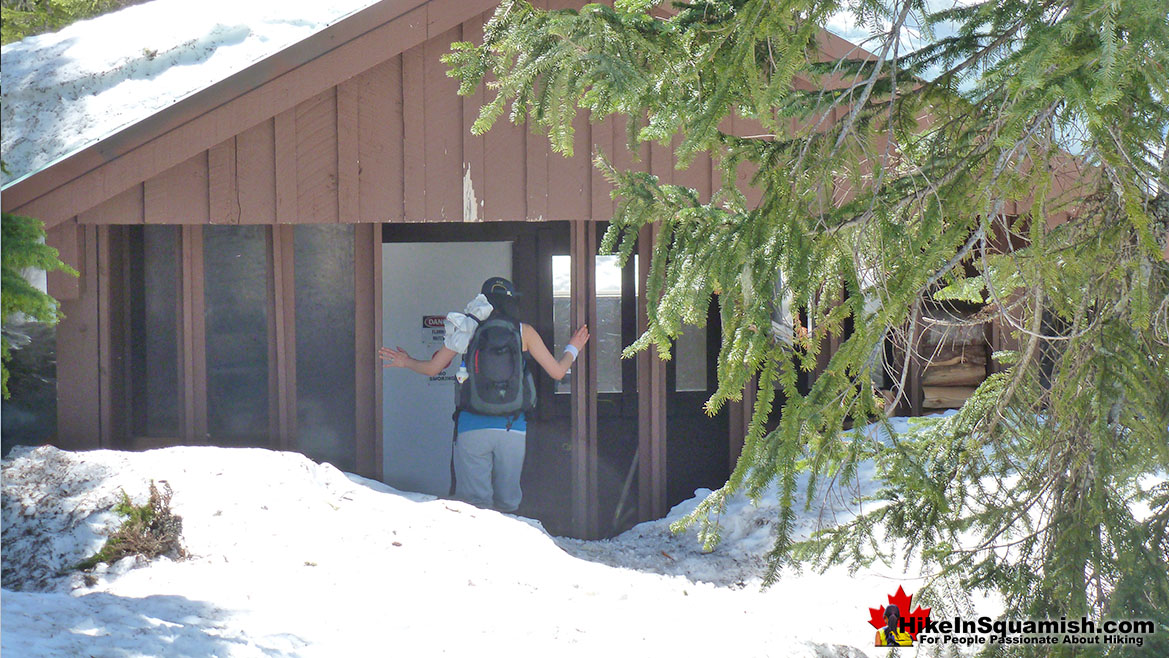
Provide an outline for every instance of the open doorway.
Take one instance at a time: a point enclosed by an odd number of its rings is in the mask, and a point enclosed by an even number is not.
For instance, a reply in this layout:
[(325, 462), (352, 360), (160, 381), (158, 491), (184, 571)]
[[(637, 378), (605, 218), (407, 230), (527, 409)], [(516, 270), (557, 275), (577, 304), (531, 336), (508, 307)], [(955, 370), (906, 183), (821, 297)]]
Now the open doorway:
[[(553, 327), (551, 259), (541, 257), (569, 244), (568, 222), (502, 222), (478, 224), (383, 224), (381, 245), (389, 260), (383, 262), (382, 340), (402, 345), (413, 356), (428, 357), (441, 345), (442, 330), (435, 317), (460, 310), (477, 294), (484, 278), (497, 275), (511, 278), (520, 293), (517, 305), (519, 320), (534, 327), (552, 351), (560, 351), (564, 341), (555, 341)], [(430, 380), (392, 369), (397, 378), (383, 380), (383, 470), (386, 482), (399, 488), (444, 496), (449, 492), (454, 403), (453, 374), (446, 373)], [(540, 520), (553, 535), (571, 533), (571, 429), (567, 403), (562, 414), (553, 389), (554, 382), (536, 367), (537, 409), (528, 416), (527, 447), (521, 485), (525, 496), (517, 514)], [(427, 427), (412, 429), (402, 424), (417, 416), (428, 416)], [(411, 393), (404, 386), (420, 389)]]

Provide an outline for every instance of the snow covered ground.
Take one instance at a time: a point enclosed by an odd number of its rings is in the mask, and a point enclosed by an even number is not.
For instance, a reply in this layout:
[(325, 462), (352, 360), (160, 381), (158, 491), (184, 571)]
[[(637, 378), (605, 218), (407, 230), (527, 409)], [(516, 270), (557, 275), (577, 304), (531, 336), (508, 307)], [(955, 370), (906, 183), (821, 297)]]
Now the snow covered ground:
[[(845, 569), (789, 575), (765, 592), (758, 587), (763, 553), (769, 546), (774, 509), (736, 498), (723, 518), (724, 541), (713, 553), (703, 554), (692, 533), (671, 536), (667, 524), (696, 505), (698, 498), (680, 504), (667, 519), (643, 524), (610, 541), (589, 542), (552, 538), (536, 522), (418, 494), (403, 493), (295, 454), (256, 449), (181, 447), (138, 453), (103, 451), (73, 453), (44, 447), (16, 449), (3, 466), (3, 536), (2, 651), (5, 656), (145, 656), (554, 655), (707, 655), (730, 650), (740, 656), (876, 656), (867, 608), (883, 604), (899, 585), (915, 592), (918, 575), (876, 567), (850, 576)], [(123, 489), (137, 502), (145, 501), (150, 480), (169, 482), (191, 560), (138, 563), (132, 557), (89, 576), (57, 572), (96, 551), (115, 518), (109, 511)]]

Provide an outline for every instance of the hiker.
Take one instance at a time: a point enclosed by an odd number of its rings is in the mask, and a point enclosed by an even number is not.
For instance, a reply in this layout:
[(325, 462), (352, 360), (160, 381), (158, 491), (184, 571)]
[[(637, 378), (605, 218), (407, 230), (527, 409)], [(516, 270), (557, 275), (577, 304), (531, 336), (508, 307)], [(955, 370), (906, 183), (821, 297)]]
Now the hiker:
[(456, 432), (453, 459), (455, 497), (481, 507), (493, 507), (504, 512), (514, 512), (522, 501), (520, 478), (524, 459), (526, 435), (526, 412), (535, 404), (534, 384), (526, 367), (510, 376), (516, 380), (509, 388), (521, 387), (519, 393), (524, 399), (522, 407), (502, 413), (481, 413), (492, 410), (490, 403), (481, 401), (473, 394), (476, 377), (482, 382), (486, 376), (478, 374), (473, 356), (485, 354), (475, 346), (484, 340), (491, 326), (493, 336), (510, 335), (511, 344), (520, 346), (523, 352), (513, 357), (526, 363), (529, 355), (555, 380), (562, 379), (589, 339), (588, 327), (584, 324), (575, 332), (559, 358), (553, 356), (535, 329), (514, 319), (513, 303), (518, 295), (512, 282), (502, 277), (491, 277), (483, 283), (480, 295), (468, 305), (466, 314), (451, 313), (447, 318), (447, 340), (426, 362), (413, 358), (401, 348), (380, 348), (378, 355), (385, 367), (402, 367), (427, 376), (438, 375), (465, 352), (458, 376), (460, 393), (455, 414)]

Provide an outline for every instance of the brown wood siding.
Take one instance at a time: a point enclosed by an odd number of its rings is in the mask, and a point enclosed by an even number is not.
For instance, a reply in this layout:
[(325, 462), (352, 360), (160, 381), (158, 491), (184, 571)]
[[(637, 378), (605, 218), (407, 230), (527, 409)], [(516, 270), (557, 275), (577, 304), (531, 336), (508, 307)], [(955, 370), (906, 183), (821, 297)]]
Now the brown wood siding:
[[(483, 215), (484, 203), (485, 162), (484, 157), (486, 140), (484, 135), (472, 135), (471, 129), (486, 94), (481, 84), (475, 90), (473, 94), (462, 98), (461, 107), (463, 151), (463, 176), (461, 188), (462, 218), (464, 222), (478, 221)], [(484, 13), (470, 19), (462, 24), (462, 40), (474, 43), (482, 43), (482, 28), (491, 13)]]
[[(553, 153), (546, 136), (502, 117), (487, 135), (471, 136), (470, 129), (488, 93), (481, 88), (468, 98), (457, 96), (457, 81), (448, 77), (440, 58), (455, 40), (482, 40), (482, 24), (492, 13), (486, 10), (460, 23), (451, 18), (467, 7), (422, 11), (429, 29), (446, 28), (427, 40), (412, 39), (403, 53), (390, 55), (352, 76), (344, 77), (349, 67), (339, 64), (313, 76), (333, 75), (337, 83), (216, 143), (80, 212), (81, 224), (244, 224), (425, 222), (429, 221), (608, 220), (612, 214), (611, 185), (591, 166), (594, 153), (601, 152), (618, 166), (652, 170), (663, 182), (690, 185), (706, 200), (716, 183), (710, 158), (701, 156), (686, 170), (676, 171), (672, 145), (645, 146), (636, 157), (625, 148), (625, 122), (613, 118), (591, 126), (583, 112), (576, 118), (573, 158)], [(569, 0), (553, 0), (552, 7), (573, 5)], [(121, 177), (111, 175), (104, 183), (117, 184)], [(159, 155), (154, 161), (165, 164), (170, 158)]]
[[(80, 272), (83, 270), (81, 259), (83, 255), (80, 250), (82, 229), (74, 219), (70, 221), (60, 224), (46, 232), (46, 243), (57, 250), (61, 260)], [(76, 301), (80, 295), (80, 278), (58, 271), (54, 271), (47, 274), (47, 292), (59, 301)]]
[[(205, 151), (146, 181), (144, 199), (145, 222), (149, 224), (207, 224), (210, 218), (208, 190), (208, 152)], [(84, 221), (84, 217), (79, 217), (79, 221)]]
[(620, 144), (620, 136), (615, 136), (614, 129), (616, 120), (612, 118), (607, 118), (590, 127), (591, 135), (588, 152), (582, 155), (589, 159), (590, 179), (590, 217), (612, 217), (614, 205), (611, 195), (612, 186), (604, 177), (600, 170), (593, 166), (591, 162), (596, 155), (602, 154), (607, 158), (613, 158), (614, 144)]
[(298, 207), (296, 201), (297, 194), (296, 169), (295, 108), (281, 113), (274, 118), (275, 215), (278, 223), (296, 222)]
[(238, 180), (235, 190), (238, 195), (240, 224), (271, 224), (276, 222), (275, 126), (275, 119), (269, 119), (241, 133), (236, 138), (236, 155), (238, 162), (236, 169)]
[(528, 134), (527, 124), (516, 125), (507, 120), (506, 112), (484, 136), (484, 179), (481, 187), (483, 198), (482, 218), (500, 219), (508, 222), (528, 219), (528, 192), (526, 183), (527, 169), (527, 146)]
[(358, 195), (360, 180), (359, 141), (359, 97), (351, 80), (336, 86), (336, 114), (337, 136), (336, 146), (337, 178), (337, 205), (338, 221), (349, 223), (353, 223), (360, 213)]
[(423, 133), (425, 137), (423, 153), (425, 174), (423, 179), (424, 219), (428, 221), (461, 221), (463, 217), (462, 191), (464, 154), (463, 141), (462, 99), (457, 95), (458, 81), (446, 75), (446, 66), (438, 59), (450, 49), (450, 43), (462, 40), (461, 25), (418, 47), (422, 52)]
[[(357, 112), (357, 144), (358, 208), (355, 220), (366, 218), (372, 221), (400, 221), (403, 217), (403, 152), (401, 147), (403, 136), (402, 57), (397, 56), (342, 84), (347, 89), (341, 97), (353, 96)], [(343, 177), (354, 173), (350, 167), (342, 170)], [(349, 217), (342, 216), (342, 221), (352, 221)]]
[(137, 184), (110, 199), (82, 213), (78, 221), (83, 224), (140, 224), (144, 222), (144, 185)]
[(237, 138), (233, 137), (211, 148), (208, 154), (209, 222), (213, 224), (239, 224), (241, 211), (239, 201), (239, 184), (237, 166)]
[(338, 133), (337, 110), (337, 88), (335, 87), (295, 107), (294, 119), (296, 186), (296, 221), (302, 223), (335, 223), (338, 217), (338, 168), (337, 153)]
[(408, 221), (425, 221), (425, 198), (426, 162), (425, 155), (426, 140), (424, 115), (425, 111), (425, 58), (423, 49), (415, 48), (402, 53), (403, 138), (401, 143), (403, 166), (403, 184), (404, 196), (403, 205), (404, 219)]

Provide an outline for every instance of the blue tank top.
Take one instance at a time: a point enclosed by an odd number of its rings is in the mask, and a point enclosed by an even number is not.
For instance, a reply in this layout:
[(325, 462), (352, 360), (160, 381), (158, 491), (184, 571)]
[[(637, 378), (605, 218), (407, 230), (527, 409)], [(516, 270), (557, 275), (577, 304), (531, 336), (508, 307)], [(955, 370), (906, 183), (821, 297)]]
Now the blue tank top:
[(516, 419), (511, 416), (491, 416), (479, 414), (468, 411), (460, 411), (458, 419), (458, 429), (459, 433), (482, 429), (507, 429), (507, 423), (511, 421), (510, 431), (526, 433), (526, 416), (522, 411)]

